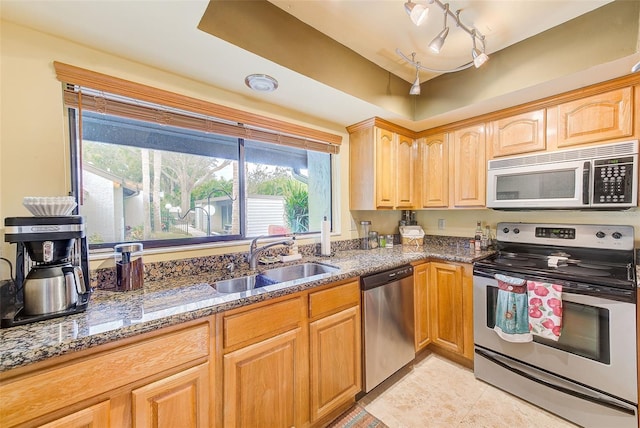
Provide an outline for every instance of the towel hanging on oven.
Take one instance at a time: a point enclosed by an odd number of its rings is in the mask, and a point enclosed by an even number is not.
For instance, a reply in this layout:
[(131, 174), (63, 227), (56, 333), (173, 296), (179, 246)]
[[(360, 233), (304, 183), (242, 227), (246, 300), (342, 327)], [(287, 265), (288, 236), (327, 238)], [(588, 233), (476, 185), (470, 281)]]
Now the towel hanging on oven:
[(559, 340), (562, 327), (562, 285), (538, 281), (527, 280), (528, 300), (528, 309), (530, 329), (531, 333), (538, 336), (556, 341)]
[(495, 318), (495, 325), (494, 330), (500, 338), (506, 341), (519, 343), (532, 342), (532, 337), (529, 328), (529, 319), (527, 313), (527, 304), (528, 298), (527, 291), (526, 280), (500, 274), (494, 275), (498, 283), (498, 291)]

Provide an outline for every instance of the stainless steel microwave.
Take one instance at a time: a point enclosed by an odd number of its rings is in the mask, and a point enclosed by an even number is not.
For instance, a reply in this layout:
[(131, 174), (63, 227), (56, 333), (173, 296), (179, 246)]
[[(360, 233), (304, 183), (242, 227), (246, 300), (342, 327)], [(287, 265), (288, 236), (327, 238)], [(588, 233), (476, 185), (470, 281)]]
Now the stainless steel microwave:
[(624, 142), (536, 154), (496, 159), (488, 161), (487, 188), (487, 207), (497, 209), (604, 209), (608, 210), (625, 209), (638, 206), (638, 140)]

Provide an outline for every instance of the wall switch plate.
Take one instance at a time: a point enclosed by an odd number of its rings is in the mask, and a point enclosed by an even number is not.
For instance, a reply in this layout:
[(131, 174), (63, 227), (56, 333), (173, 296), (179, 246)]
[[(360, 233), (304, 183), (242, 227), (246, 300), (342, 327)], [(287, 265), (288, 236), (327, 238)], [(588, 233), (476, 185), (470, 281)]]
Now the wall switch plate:
[(446, 223), (445, 219), (438, 219), (438, 229), (440, 230), (444, 230), (446, 225)]

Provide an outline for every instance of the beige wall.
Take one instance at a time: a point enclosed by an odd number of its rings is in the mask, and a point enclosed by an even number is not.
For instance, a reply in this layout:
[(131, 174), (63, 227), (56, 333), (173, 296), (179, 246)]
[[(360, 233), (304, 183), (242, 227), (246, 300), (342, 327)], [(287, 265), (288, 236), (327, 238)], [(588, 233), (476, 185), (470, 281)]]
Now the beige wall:
[[(58, 61), (186, 95), (342, 135), (345, 146), (337, 160), (340, 172), (338, 209), (340, 213), (337, 220), (346, 226), (346, 238), (350, 237), (349, 229), (350, 217), (348, 210), (348, 138), (345, 129), (335, 125), (334, 129), (316, 125), (304, 113), (288, 111), (273, 105), (254, 100), (101, 52), (58, 38), (7, 22), (2, 20), (0, 39), (1, 44), (0, 81), (1, 116), (0, 141), (0, 217), (30, 215), (21, 203), (24, 196), (52, 196), (65, 195), (70, 191), (69, 168), (69, 141), (65, 113), (63, 106), (61, 84), (56, 78), (52, 62)], [(236, 247), (222, 246), (176, 253), (144, 255), (146, 261), (191, 257), (230, 251), (244, 251), (246, 245)], [(13, 259), (16, 246), (2, 242), (0, 247), (4, 256)], [(6, 265), (0, 263), (0, 279), (8, 276)], [(315, 238), (301, 241), (303, 244), (320, 240)], [(333, 239), (346, 239), (339, 235)], [(3, 233), (4, 221), (0, 228)]]

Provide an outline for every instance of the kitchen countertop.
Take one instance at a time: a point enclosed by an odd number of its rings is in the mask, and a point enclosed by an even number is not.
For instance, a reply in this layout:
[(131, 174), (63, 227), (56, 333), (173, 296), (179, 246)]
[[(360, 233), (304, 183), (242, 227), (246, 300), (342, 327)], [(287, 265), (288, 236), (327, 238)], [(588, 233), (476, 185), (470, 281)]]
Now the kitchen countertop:
[[(470, 263), (490, 255), (491, 251), (473, 253), (466, 249), (442, 245), (428, 245), (417, 250), (413, 247), (395, 246), (391, 249), (357, 250), (338, 251), (332, 257), (304, 257), (302, 262), (308, 261), (326, 263), (339, 267), (341, 271), (324, 275), (311, 280), (303, 279), (267, 286), (244, 292), (226, 294), (218, 293), (210, 284), (219, 279), (214, 272), (163, 281), (146, 282), (143, 289), (124, 293), (101, 290), (94, 291), (86, 311), (81, 313), (20, 326), (0, 330), (0, 373), (50, 358), (85, 349), (217, 313), (256, 302), (297, 292), (347, 278), (365, 275), (424, 259), (438, 259), (454, 262)], [(239, 277), (246, 273), (238, 272)], [(260, 267), (260, 271), (269, 267)]]

